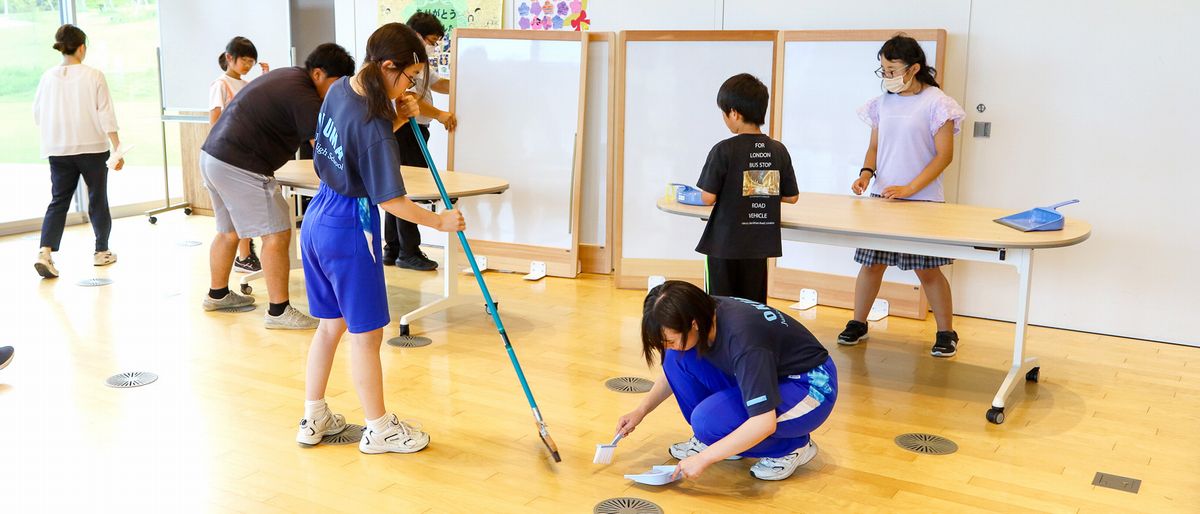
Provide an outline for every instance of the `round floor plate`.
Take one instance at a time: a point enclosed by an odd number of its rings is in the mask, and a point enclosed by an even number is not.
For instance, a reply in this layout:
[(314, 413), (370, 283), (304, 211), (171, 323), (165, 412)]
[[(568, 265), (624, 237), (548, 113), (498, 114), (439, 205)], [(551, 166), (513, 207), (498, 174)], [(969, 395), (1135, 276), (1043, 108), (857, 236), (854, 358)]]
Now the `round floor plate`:
[(639, 377), (623, 376), (609, 379), (605, 382), (605, 386), (609, 389), (613, 391), (625, 393), (645, 393), (651, 390), (654, 381)]
[(113, 280), (108, 278), (92, 278), (79, 281), (77, 284), (83, 287), (92, 287), (103, 286), (108, 285), (113, 283)]
[(231, 313), (241, 313), (253, 311), (257, 308), (255, 304), (241, 306), (225, 308), (215, 310), (216, 312)]
[(106, 381), (107, 386), (115, 388), (130, 388), (143, 386), (154, 382), (159, 378), (157, 374), (150, 372), (126, 372), (109, 377)]
[(639, 498), (625, 497), (618, 497), (605, 500), (600, 502), (594, 507), (593, 514), (663, 514), (663, 510), (657, 505), (651, 502)]
[(951, 440), (937, 435), (920, 433), (909, 433), (897, 436), (894, 440), (896, 444), (902, 448), (916, 453), (930, 455), (948, 455), (956, 452), (958, 448), (957, 444)]
[(365, 427), (361, 425), (351, 424), (347, 424), (345, 429), (341, 432), (337, 434), (325, 436), (321, 439), (321, 444), (336, 445), (342, 445), (356, 443), (361, 440)]
[(432, 341), (430, 338), (422, 336), (413, 336), (399, 336), (392, 338), (387, 341), (388, 345), (401, 348), (413, 348), (422, 347), (430, 345)]
[(176, 243), (180, 246), (185, 247), (194, 247), (202, 245), (202, 242), (194, 240), (183, 240)]

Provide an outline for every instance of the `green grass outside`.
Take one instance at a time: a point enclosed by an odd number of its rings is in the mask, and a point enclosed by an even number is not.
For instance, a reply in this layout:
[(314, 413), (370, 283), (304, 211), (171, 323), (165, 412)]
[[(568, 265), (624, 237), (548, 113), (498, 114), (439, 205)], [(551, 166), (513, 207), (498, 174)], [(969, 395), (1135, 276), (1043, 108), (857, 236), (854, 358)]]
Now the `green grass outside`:
[[(160, 131), (156, 48), (158, 44), (157, 1), (148, 0), (141, 7), (131, 0), (102, 2), (81, 2), (78, 8), (79, 26), (88, 34), (89, 46), (85, 63), (105, 73), (115, 105), (122, 141), (138, 147), (126, 160), (129, 165), (162, 166), (162, 148)], [(0, 125), (0, 162), (21, 163), (45, 162), (40, 156), (39, 133), (32, 117), (32, 101), (41, 73), (61, 61), (61, 56), (51, 48), (54, 32), (60, 23), (57, 12), (26, 12), (0, 16), (0, 48), (4, 48), (4, 59), (0, 67), (0, 118), (6, 122)], [(178, 148), (177, 131), (168, 126), (168, 149)], [(178, 150), (169, 151), (170, 163), (178, 164)], [(110, 4), (117, 6), (103, 11), (99, 8)]]

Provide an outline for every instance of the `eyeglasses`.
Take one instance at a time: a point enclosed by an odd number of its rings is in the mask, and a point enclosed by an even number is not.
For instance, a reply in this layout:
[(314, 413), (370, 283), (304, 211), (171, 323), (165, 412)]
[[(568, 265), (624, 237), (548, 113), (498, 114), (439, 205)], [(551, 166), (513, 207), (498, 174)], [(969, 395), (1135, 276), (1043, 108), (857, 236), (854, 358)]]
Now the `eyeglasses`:
[(417, 82), (415, 78), (414, 77), (409, 75), (403, 71), (400, 71), (401, 75), (408, 79), (410, 83), (410, 87), (415, 86)]
[(880, 78), (891, 78), (896, 77), (898, 73), (901, 74), (905, 73), (912, 65), (907, 65), (901, 69), (889, 72), (880, 67), (875, 70), (875, 75)]

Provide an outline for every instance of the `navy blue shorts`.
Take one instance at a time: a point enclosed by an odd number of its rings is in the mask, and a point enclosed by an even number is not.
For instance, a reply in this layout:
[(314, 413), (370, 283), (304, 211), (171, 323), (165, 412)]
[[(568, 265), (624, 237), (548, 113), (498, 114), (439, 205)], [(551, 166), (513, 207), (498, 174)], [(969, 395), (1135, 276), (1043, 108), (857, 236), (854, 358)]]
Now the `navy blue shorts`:
[(380, 237), (380, 218), (378, 210), (374, 205), (367, 205), (364, 213), (360, 209), (360, 199), (343, 196), (322, 184), (306, 211), (301, 237), (301, 250), (309, 306), (312, 317), (323, 319), (345, 318), (349, 333), (363, 333), (385, 327), (390, 323)]

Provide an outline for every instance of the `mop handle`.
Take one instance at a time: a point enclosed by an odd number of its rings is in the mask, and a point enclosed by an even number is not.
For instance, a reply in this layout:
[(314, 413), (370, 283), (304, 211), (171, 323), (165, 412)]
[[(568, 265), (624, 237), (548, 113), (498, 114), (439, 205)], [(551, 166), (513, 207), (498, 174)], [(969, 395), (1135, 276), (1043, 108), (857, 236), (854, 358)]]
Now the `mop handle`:
[[(537, 413), (538, 409), (520, 364), (512, 347), (489, 290), (484, 280), (467, 239), (462, 231), (456, 231), (457, 235), (475, 277), (484, 297), (494, 323), (503, 339), (507, 353), (518, 377), (530, 407)], [(431, 172), (446, 209), (451, 210), (453, 206), (435, 165), (428, 151), (423, 135), (418, 128), (415, 118), (410, 117), (408, 121), (423, 156)], [(447, 274), (454, 270), (445, 270)]]

